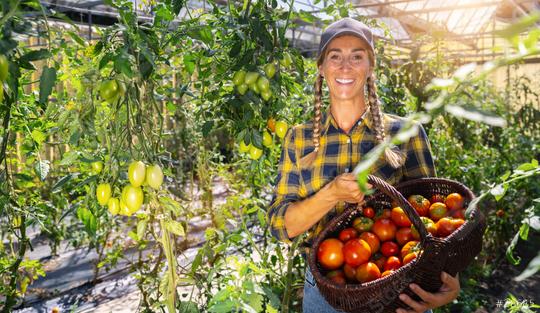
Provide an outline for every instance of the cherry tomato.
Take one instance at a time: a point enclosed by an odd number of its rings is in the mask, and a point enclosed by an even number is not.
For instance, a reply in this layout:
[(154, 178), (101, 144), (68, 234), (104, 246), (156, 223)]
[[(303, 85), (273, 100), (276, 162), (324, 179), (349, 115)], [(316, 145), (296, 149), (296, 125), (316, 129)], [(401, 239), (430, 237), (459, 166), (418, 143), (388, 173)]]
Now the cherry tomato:
[(381, 277), (385, 277), (392, 274), (394, 271), (392, 270), (386, 270), (388, 271), (384, 271), (381, 275)]
[(391, 241), (385, 241), (387, 242), (383, 242), (381, 246), (381, 252), (384, 256), (388, 257), (392, 256), (397, 255), (399, 251), (399, 247), (395, 242)]
[(123, 190), (122, 195), (122, 199), (129, 210), (131, 214), (139, 210), (143, 203), (144, 199), (144, 195), (142, 189), (139, 187), (135, 187), (131, 185), (126, 185)]
[(395, 256), (389, 256), (384, 266), (384, 271), (395, 270), (396, 270), (402, 266), (401, 262), (399, 258)]
[(120, 211), (120, 202), (118, 198), (110, 198), (108, 201), (108, 211), (113, 215), (117, 215)]
[[(497, 218), (498, 217), (504, 217), (505, 213), (506, 212), (502, 209), (500, 209), (496, 211)], [(455, 212), (460, 212), (465, 210), (455, 210), (457, 211), (452, 211)], [(464, 215), (463, 217), (460, 217), (464, 219)], [(453, 217), (457, 217), (455, 216), (453, 215)]]
[(163, 182), (164, 176), (162, 171), (159, 165), (150, 165), (146, 170), (145, 178), (146, 180), (147, 185), (148, 185), (154, 189), (159, 189)]
[(270, 117), (267, 121), (267, 126), (268, 128), (271, 132), (275, 132), (276, 124), (276, 122), (274, 118)]
[(326, 269), (331, 270), (336, 269), (342, 266), (344, 262), (344, 258), (343, 249), (344, 244), (337, 239), (333, 238), (329, 238), (324, 240), (320, 245), (317, 252), (317, 258), (322, 267)]
[(386, 219), (381, 219), (376, 221), (373, 225), (372, 230), (373, 234), (374, 232), (382, 242), (387, 241), (393, 240), (395, 236), (397, 229), (394, 223), (389, 219), (384, 218)]
[(232, 80), (234, 85), (239, 86), (243, 84), (244, 84), (245, 76), (246, 76), (246, 72), (242, 70), (240, 70), (234, 73)]
[(363, 232), (370, 231), (374, 223), (372, 222), (374, 221), (366, 217), (358, 217), (354, 219), (352, 224), (354, 228), (360, 232)]
[(430, 201), (432, 204), (437, 202), (444, 203), (445, 203), (446, 197), (443, 195), (439, 194), (435, 194), (431, 197)]
[(381, 254), (379, 253), (378, 253), (373, 256), (372, 261), (374, 263), (379, 267), (380, 271), (383, 271), (384, 267), (384, 265), (386, 262), (387, 258)]
[[(435, 223), (430, 219), (426, 217), (422, 216), (420, 218), (429, 233), (434, 236), (437, 236), (437, 227)], [(413, 224), (413, 226), (411, 226), (411, 231), (414, 239), (420, 240), (420, 237), (419, 233), (416, 229)]]
[(249, 89), (249, 85), (245, 84), (241, 84), (236, 87), (237, 90), (240, 95), (244, 95), (247, 91)]
[(384, 209), (378, 213), (374, 219), (376, 221), (382, 219), (391, 219), (391, 210), (389, 209)]
[(250, 90), (252, 90), (254, 93), (259, 94), (260, 94), (261, 91), (260, 90), (256, 82), (248, 85)]
[(266, 101), (270, 100), (272, 96), (272, 92), (271, 90), (267, 90), (265, 91), (261, 91), (261, 97)]
[(461, 219), (465, 220), (465, 214), (466, 210), (464, 209), (460, 210), (455, 210), (450, 212), (452, 217), (454, 218)]
[(283, 53), (283, 57), (280, 61), (280, 63), (283, 67), (287, 67), (291, 65), (293, 61), (292, 62), (292, 58), (290, 54), (291, 53), (285, 52)]
[(356, 267), (363, 263), (367, 262), (371, 256), (371, 249), (368, 243), (363, 240), (358, 238), (354, 238), (345, 243), (343, 250), (344, 259), (345, 263), (350, 265)]
[(275, 125), (275, 132), (278, 137), (283, 139), (287, 133), (288, 127), (287, 123), (283, 121), (277, 121)]
[(410, 195), (408, 199), (409, 202), (417, 212), (420, 216), (428, 216), (429, 212), (429, 208), (431, 204), (428, 199), (427, 199), (420, 195)]
[(369, 245), (371, 249), (371, 253), (373, 254), (379, 250), (380, 246), (380, 241), (376, 235), (371, 232), (367, 232), (367, 231), (361, 234), (359, 238), (367, 242)]
[(411, 223), (404, 210), (400, 207), (394, 207), (391, 212), (391, 218), (394, 223), (399, 227), (407, 227), (411, 226)]
[(251, 145), (252, 144), (247, 145), (244, 140), (240, 140), (239, 146), (239, 150), (242, 154), (243, 153), (249, 152)]
[(335, 271), (331, 271), (325, 276), (327, 277), (331, 280), (337, 284), (342, 285), (343, 285), (346, 283), (346, 279), (342, 270), (333, 270)]
[(259, 78), (259, 74), (256, 72), (247, 72), (245, 75), (244, 79), (244, 83), (248, 85), (250, 85), (255, 84), (258, 78)]
[(407, 264), (416, 259), (418, 255), (418, 252), (415, 251), (408, 254), (403, 257), (403, 265)]
[(100, 161), (95, 161), (97, 162), (92, 162), (91, 165), (92, 173), (96, 175), (100, 173), (102, 171), (103, 167), (103, 163)]
[(419, 241), (410, 241), (403, 246), (401, 250), (401, 254), (400, 254), (402, 259), (407, 255), (410, 253), (420, 251), (421, 247), (419, 243)]
[(99, 93), (102, 99), (107, 101), (109, 102), (113, 102), (110, 100), (114, 99), (119, 92), (119, 86), (116, 80), (112, 79), (113, 80), (107, 80), (101, 83), (99, 87)]
[(262, 76), (260, 76), (257, 81), (256, 84), (257, 82), (258, 89), (262, 92), (268, 91), (270, 87), (270, 83), (268, 79), (266, 77)]
[(402, 246), (406, 243), (414, 239), (413, 234), (412, 236), (412, 231), (410, 227), (407, 227), (403, 228), (399, 228), (396, 233), (396, 240), (399, 245)]
[(96, 191), (96, 196), (99, 204), (103, 206), (107, 205), (109, 199), (110, 199), (112, 192), (110, 184), (106, 183), (102, 183), (97, 186)]
[(446, 216), (448, 211), (446, 206), (444, 203), (436, 202), (430, 206), (429, 213), (430, 218), (434, 221), (437, 221), (442, 218)]
[(130, 182), (133, 187), (138, 187), (142, 185), (145, 180), (146, 168), (145, 164), (141, 161), (134, 161), (129, 165), (128, 170), (128, 178)]
[(262, 142), (265, 147), (271, 147), (273, 144), (273, 139), (269, 132), (265, 130), (264, 132), (263, 130), (263, 138)]
[(338, 236), (341, 241), (345, 243), (351, 239), (358, 237), (358, 233), (356, 229), (352, 228), (346, 228), (341, 231)]
[(346, 263), (343, 267), (343, 271), (346, 278), (351, 281), (356, 281), (356, 267), (351, 266), (347, 264)]
[(459, 229), (465, 222), (465, 220), (463, 219), (457, 218), (452, 219), (455, 230)]
[(458, 210), (463, 208), (464, 200), (462, 196), (458, 193), (450, 193), (446, 198), (445, 203), (448, 209), (453, 210)]
[(275, 75), (276, 69), (275, 65), (273, 63), (269, 63), (264, 66), (264, 71), (267, 77), (271, 78)]
[(263, 154), (263, 150), (256, 147), (257, 146), (251, 145), (249, 152), (250, 158), (254, 160), (258, 160), (262, 155)]
[(362, 210), (364, 216), (368, 218), (373, 218), (375, 216), (375, 212), (373, 208), (371, 207), (364, 207)]
[(361, 265), (357, 268), (356, 277), (359, 282), (363, 283), (375, 280), (379, 278), (380, 278), (381, 274), (379, 269), (377, 265), (371, 262), (368, 262)]
[(437, 230), (437, 235), (440, 237), (446, 237), (450, 235), (455, 229), (454, 224), (452, 218), (444, 217), (439, 220), (436, 224)]

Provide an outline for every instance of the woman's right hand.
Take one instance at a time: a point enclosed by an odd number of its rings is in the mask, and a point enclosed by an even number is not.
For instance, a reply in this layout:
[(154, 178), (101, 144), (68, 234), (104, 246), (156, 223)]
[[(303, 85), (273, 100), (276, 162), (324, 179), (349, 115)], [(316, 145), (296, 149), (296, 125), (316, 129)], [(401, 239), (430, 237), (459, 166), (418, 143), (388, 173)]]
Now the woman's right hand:
[[(362, 193), (358, 185), (356, 177), (351, 173), (345, 173), (336, 177), (333, 181), (329, 183), (329, 189), (336, 201), (344, 201), (350, 203), (361, 203), (364, 198), (364, 193)], [(367, 184), (368, 189), (373, 185)]]

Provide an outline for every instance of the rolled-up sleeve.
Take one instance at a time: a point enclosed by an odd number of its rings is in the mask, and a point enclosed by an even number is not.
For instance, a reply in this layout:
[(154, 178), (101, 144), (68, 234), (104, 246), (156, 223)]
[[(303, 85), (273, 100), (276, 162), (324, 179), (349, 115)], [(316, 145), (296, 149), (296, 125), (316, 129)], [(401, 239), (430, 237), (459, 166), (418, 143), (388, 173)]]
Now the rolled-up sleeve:
[(299, 200), (299, 172), (296, 163), (296, 154), (294, 144), (294, 129), (290, 128), (284, 139), (275, 185), (274, 193), (267, 212), (270, 225), (271, 234), (279, 240), (289, 243), (291, 242), (286, 229), (284, 220), (286, 211), (291, 203)]
[(430, 144), (426, 133), (422, 125), (418, 123), (419, 130), (418, 134), (414, 137), (410, 139), (406, 146), (406, 151), (407, 157), (403, 172), (404, 180), (409, 180), (424, 177), (436, 177), (436, 173)]

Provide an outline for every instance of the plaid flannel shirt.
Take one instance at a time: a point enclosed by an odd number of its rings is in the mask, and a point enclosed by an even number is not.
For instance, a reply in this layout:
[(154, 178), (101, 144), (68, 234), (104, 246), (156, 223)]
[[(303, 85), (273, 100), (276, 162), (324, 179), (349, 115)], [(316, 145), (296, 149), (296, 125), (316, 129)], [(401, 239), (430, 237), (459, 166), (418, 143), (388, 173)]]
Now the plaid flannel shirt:
[[(287, 233), (284, 223), (285, 212), (291, 203), (302, 200), (312, 195), (340, 174), (352, 171), (365, 154), (377, 145), (370, 115), (358, 120), (348, 134), (339, 128), (331, 114), (325, 112), (322, 119), (322, 127), (320, 139), (320, 147), (312, 167), (307, 169), (300, 169), (298, 163), (301, 158), (314, 150), (312, 138), (313, 128), (313, 122), (298, 125), (290, 129), (284, 139), (278, 170), (273, 197), (268, 209), (268, 216), (272, 235), (279, 240), (290, 243), (290, 239)], [(422, 126), (418, 125), (420, 129), (417, 135), (399, 146), (400, 150), (406, 154), (406, 163), (400, 168), (394, 169), (385, 161), (383, 156), (378, 160), (372, 169), (372, 174), (381, 178), (392, 185), (408, 180), (423, 177), (435, 177), (436, 173), (433, 162), (430, 145), (425, 131)], [(332, 210), (309, 230), (308, 242), (316, 236), (335, 215), (341, 213), (345, 207), (345, 203), (340, 202)], [(392, 114), (383, 114), (386, 133), (392, 136), (398, 132), (406, 120)]]

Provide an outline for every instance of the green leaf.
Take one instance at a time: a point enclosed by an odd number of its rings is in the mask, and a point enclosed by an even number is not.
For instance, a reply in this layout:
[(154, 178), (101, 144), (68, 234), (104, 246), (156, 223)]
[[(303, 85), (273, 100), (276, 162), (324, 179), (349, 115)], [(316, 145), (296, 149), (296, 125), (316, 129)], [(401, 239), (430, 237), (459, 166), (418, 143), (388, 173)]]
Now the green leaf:
[(132, 78), (133, 74), (129, 57), (127, 57), (125, 53), (119, 53), (114, 59), (114, 67), (117, 72), (122, 73), (128, 77), (128, 78)]
[(523, 18), (518, 21), (513, 23), (508, 27), (504, 29), (493, 32), (499, 36), (509, 39), (513, 37), (517, 36), (521, 33), (524, 32), (532, 26), (536, 24), (536, 22), (540, 20), (540, 12), (534, 12), (531, 14), (527, 15)]
[(82, 221), (84, 225), (86, 230), (92, 235), (96, 235), (95, 234), (97, 227), (97, 221), (91, 211), (86, 208), (84, 208), (80, 207), (77, 211), (77, 217)]
[(139, 220), (139, 221), (137, 225), (137, 237), (140, 239), (144, 238), (144, 235), (148, 221), (147, 219), (142, 219), (144, 220)]
[(81, 46), (84, 47), (86, 47), (87, 44), (85, 40), (76, 33), (72, 31), (67, 31), (66, 33), (77, 43)]
[(254, 129), (253, 131), (252, 129), (252, 144), (256, 147), (260, 149), (263, 149), (262, 141), (262, 137), (259, 131)]
[(68, 174), (60, 179), (53, 185), (52, 190), (53, 193), (60, 191), (61, 187), (71, 180), (71, 179), (75, 177), (75, 175), (73, 174)]
[(58, 165), (61, 166), (69, 166), (73, 164), (78, 158), (79, 154), (78, 151), (72, 150), (74, 151), (69, 151), (64, 154), (62, 159)]
[(538, 166), (538, 164), (528, 163), (524, 163), (517, 167), (516, 170), (517, 171), (524, 171), (524, 172), (533, 170), (537, 168)]
[(185, 0), (172, 0), (172, 9), (174, 14), (177, 15), (178, 15), (180, 11), (185, 4)]
[(48, 174), (50, 170), (50, 161), (47, 160), (37, 161), (34, 167), (34, 169), (41, 181), (44, 181)]
[(45, 134), (39, 130), (38, 129), (34, 129), (31, 133), (31, 135), (32, 139), (36, 142), (38, 146), (41, 146), (42, 144), (46, 139), (47, 138)]
[(185, 54), (183, 58), (183, 62), (186, 69), (190, 74), (193, 74), (194, 72), (196, 63), (195, 62), (196, 59), (195, 58), (192, 54)]
[(459, 81), (463, 81), (466, 77), (474, 71), (477, 65), (476, 63), (469, 63), (467, 64), (466, 64), (457, 69), (453, 75), (453, 77)]
[(457, 117), (474, 121), (478, 122), (482, 122), (492, 126), (505, 127), (507, 126), (506, 120), (502, 118), (491, 113), (489, 113), (469, 105), (459, 106), (460, 105), (447, 104), (444, 109), (451, 114)]
[(172, 220), (166, 220), (165, 222), (165, 226), (167, 230), (174, 234), (178, 236), (185, 236), (184, 228), (183, 228), (182, 224), (176, 221)]
[(522, 281), (530, 277), (540, 270), (540, 252), (538, 252), (537, 256), (531, 260), (524, 271), (518, 276), (513, 279), (517, 281)]
[(499, 184), (490, 190), (490, 193), (495, 197), (496, 201), (498, 201), (503, 198), (507, 190), (507, 185), (503, 184)]
[(104, 68), (114, 57), (115, 56), (111, 53), (106, 53), (101, 59), (99, 63), (99, 68), (100, 70)]
[(53, 87), (55, 84), (57, 76), (56, 75), (56, 69), (54, 68), (48, 67), (44, 67), (41, 76), (40, 80), (39, 101), (41, 103), (46, 103), (48, 100), (48, 98), (52, 91)]
[(519, 233), (519, 237), (524, 241), (528, 239), (529, 230), (530, 228), (528, 223), (523, 223), (520, 228)]
[(515, 258), (513, 254), (514, 249), (519, 239), (519, 233), (517, 233), (512, 240), (506, 251), (506, 256), (509, 262), (510, 262), (514, 265), (518, 265), (520, 262), (521, 258), (519, 257)]
[(20, 58), (20, 60), (24, 62), (28, 62), (40, 60), (45, 59), (51, 57), (51, 52), (47, 49), (41, 49), (37, 50), (33, 50), (27, 53)]
[(214, 121), (210, 120), (204, 123), (202, 127), (202, 132), (204, 137), (208, 136), (208, 135), (212, 129), (214, 125)]

